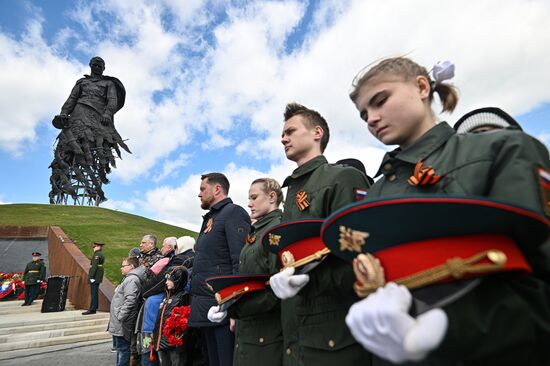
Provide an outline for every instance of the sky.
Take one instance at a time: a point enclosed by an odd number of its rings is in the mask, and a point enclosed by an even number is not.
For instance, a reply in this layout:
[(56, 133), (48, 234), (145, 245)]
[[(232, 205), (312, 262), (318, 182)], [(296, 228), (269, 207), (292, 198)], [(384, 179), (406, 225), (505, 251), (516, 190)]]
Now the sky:
[(364, 67), (386, 57), (406, 55), (429, 69), (438, 61), (451, 60), (457, 67), (452, 83), (460, 89), (459, 105), (453, 114), (437, 114), (438, 118), (452, 124), (469, 110), (487, 106), (500, 107), (515, 117), (527, 132), (550, 147), (550, 47), (550, 2), (543, 0), (483, 0), (467, 2), (428, 0), (224, 1), (218, 0), (170, 0), (144, 1), (3, 0), (0, 23), (0, 203), (48, 203), (50, 169), (57, 131), (50, 122), (58, 114), (76, 80), (89, 73), (88, 61), (97, 54), (106, 61), (105, 75), (115, 76), (123, 82), (127, 93), (125, 106), (115, 115), (115, 126), (133, 153), (124, 153), (109, 177), (111, 183), (103, 187), (108, 200), (101, 207), (124, 211), (195, 230), (199, 228), (204, 212), (197, 197), (201, 174), (217, 171), (227, 174), (231, 184), (229, 195), (234, 202), (246, 208), (248, 189), (254, 179), (266, 176), (282, 181), (296, 166), (286, 160), (280, 139), (285, 104), (296, 101), (320, 112), (329, 122), (331, 138), (325, 154), (330, 162), (352, 157), (360, 159), (374, 176), (383, 155), (389, 149), (373, 139), (348, 97), (353, 77)]

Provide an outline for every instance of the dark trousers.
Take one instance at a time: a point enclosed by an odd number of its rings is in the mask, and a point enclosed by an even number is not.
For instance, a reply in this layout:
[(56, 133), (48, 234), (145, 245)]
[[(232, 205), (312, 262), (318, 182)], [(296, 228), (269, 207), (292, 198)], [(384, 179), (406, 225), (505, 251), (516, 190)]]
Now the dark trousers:
[(158, 353), (160, 364), (162, 366), (185, 366), (187, 358), (187, 354), (183, 352), (179, 352), (176, 350), (159, 350)]
[(204, 343), (206, 345), (208, 356), (209, 366), (231, 366), (233, 360), (234, 338), (234, 334), (229, 329), (229, 324), (226, 325), (213, 327), (206, 327), (200, 328)]
[(99, 288), (100, 284), (96, 281), (96, 282), (90, 284), (91, 298), (89, 310), (92, 311), (96, 311), (98, 307), (98, 302)]
[(30, 285), (25, 285), (24, 300), (25, 303), (30, 304), (35, 300), (38, 294), (39, 286), (38, 284), (32, 284), (34, 285), (28, 284)]
[(122, 336), (114, 336), (115, 346), (117, 351), (117, 355), (116, 366), (129, 366), (130, 358), (130, 343)]

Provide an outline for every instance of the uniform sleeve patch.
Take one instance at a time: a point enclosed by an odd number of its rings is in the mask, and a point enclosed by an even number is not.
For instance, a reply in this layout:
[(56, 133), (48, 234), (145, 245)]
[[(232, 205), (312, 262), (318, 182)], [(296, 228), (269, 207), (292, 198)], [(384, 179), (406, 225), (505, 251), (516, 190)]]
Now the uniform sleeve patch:
[(366, 198), (367, 194), (367, 190), (362, 188), (354, 188), (355, 199), (358, 201), (360, 201)]
[(550, 171), (542, 167), (538, 166), (536, 169), (536, 173), (538, 178), (541, 194), (542, 203), (544, 210), (545, 214), (550, 217)]

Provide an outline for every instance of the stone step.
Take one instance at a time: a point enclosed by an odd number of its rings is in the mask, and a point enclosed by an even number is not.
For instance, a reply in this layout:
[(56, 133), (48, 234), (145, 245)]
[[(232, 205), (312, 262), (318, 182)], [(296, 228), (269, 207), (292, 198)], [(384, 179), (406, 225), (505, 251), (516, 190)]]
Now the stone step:
[[(22, 349), (10, 351), (0, 352), (0, 361), (6, 361), (4, 362), (0, 362), (0, 365), (9, 364), (10, 361), (15, 360), (23, 359), (27, 357), (31, 357), (35, 355), (46, 354), (57, 352), (61, 352), (66, 350), (73, 349), (77, 350), (81, 348), (85, 349), (90, 346), (103, 344), (106, 353), (110, 348), (112, 343), (112, 339), (103, 339), (101, 340), (97, 340), (73, 343), (71, 344), (61, 344), (29, 349)], [(35, 363), (27, 363), (34, 365)], [(96, 363), (94, 364), (98, 365), (100, 364)]]
[(24, 341), (43, 340), (51, 338), (70, 336), (91, 333), (96, 333), (106, 331), (107, 327), (106, 323), (97, 325), (74, 327), (57, 329), (42, 331), (29, 332), (25, 333), (0, 335), (0, 344), (9, 343), (14, 343)]
[(0, 316), (0, 332), (2, 332), (2, 328), (11, 328), (25, 326), (47, 324), (75, 321), (102, 319), (109, 319), (109, 312), (97, 312), (96, 314), (88, 315), (82, 315), (82, 310), (70, 310), (66, 311), (45, 313), (36, 312), (24, 314), (24, 316), (20, 316), (16, 313), (8, 315), (4, 315)]
[(63, 322), (58, 323), (40, 324), (21, 326), (14, 327), (10, 328), (2, 328), (2, 334), (9, 334), (30, 333), (43, 331), (59, 329), (68, 328), (85, 327), (99, 325), (103, 325), (105, 330), (108, 323), (109, 318), (101, 318), (97, 319)]
[(0, 344), (0, 353), (24, 349), (53, 346), (51, 345), (72, 344), (80, 342), (85, 342), (97, 340), (108, 340), (112, 339), (111, 335), (105, 331), (97, 332), (73, 335), (55, 337), (44, 339), (27, 340), (7, 343)]

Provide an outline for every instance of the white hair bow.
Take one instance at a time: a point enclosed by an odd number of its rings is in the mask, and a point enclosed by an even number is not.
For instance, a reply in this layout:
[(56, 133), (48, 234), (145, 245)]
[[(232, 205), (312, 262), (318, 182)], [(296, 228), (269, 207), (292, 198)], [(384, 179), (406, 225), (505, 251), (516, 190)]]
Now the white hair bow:
[(455, 65), (450, 61), (438, 61), (433, 67), (432, 72), (435, 86), (446, 80), (448, 80), (454, 77)]

